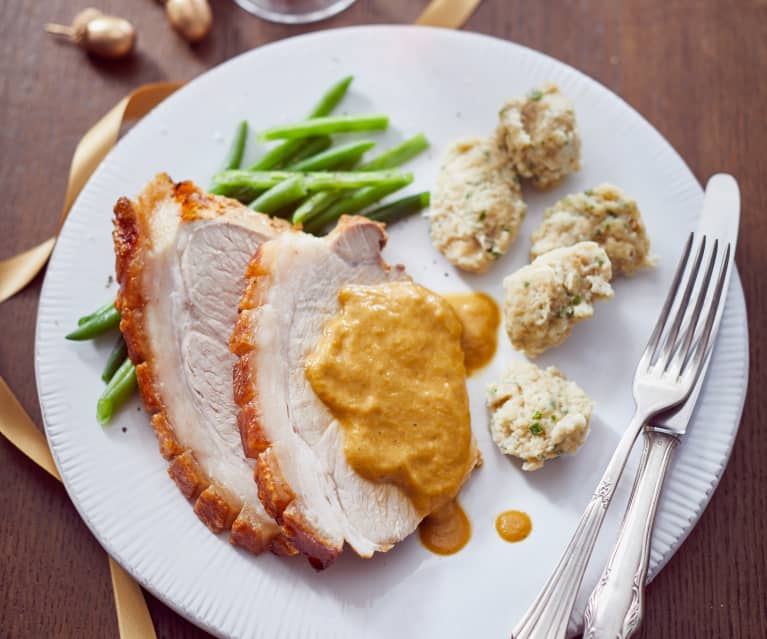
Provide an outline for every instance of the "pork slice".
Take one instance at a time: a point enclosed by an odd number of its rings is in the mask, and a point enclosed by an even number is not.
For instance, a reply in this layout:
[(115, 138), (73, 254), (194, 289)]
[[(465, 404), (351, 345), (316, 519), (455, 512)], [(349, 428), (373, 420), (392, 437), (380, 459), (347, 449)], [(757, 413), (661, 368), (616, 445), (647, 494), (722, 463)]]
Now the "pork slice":
[(114, 237), (117, 277), (120, 287), (116, 305), (122, 315), (121, 328), (137, 371), (140, 392), (159, 441), (161, 453), (170, 462), (168, 472), (186, 497), (194, 501), (195, 513), (215, 533), (231, 529), (230, 542), (257, 553), (269, 547), (281, 553), (296, 553), (279, 534), (279, 526), (265, 511), (253, 482), (254, 461), (244, 456), (237, 424), (237, 408), (233, 400), (232, 369), (236, 359), (228, 350), (228, 340), (237, 316), (237, 303), (244, 287), (246, 266), (260, 245), (289, 228), (286, 224), (250, 210), (233, 200), (206, 194), (189, 182), (175, 184), (163, 173), (148, 184), (135, 202), (123, 197), (115, 204)]
[(343, 452), (343, 429), (314, 392), (305, 374), (306, 358), (314, 349), (327, 321), (339, 312), (338, 291), (346, 285), (374, 285), (408, 278), (401, 266), (391, 267), (384, 263), (380, 252), (387, 238), (381, 226), (362, 217), (345, 217), (328, 237), (318, 238), (300, 233), (284, 234), (262, 245), (248, 269), (249, 283), (240, 304), (240, 314), (230, 347), (240, 357), (235, 370), (235, 398), (240, 407), (239, 424), (247, 455), (258, 459), (256, 477), (260, 496), (268, 512), (282, 525), (291, 544), (308, 556), (314, 567), (324, 568), (341, 553), (345, 540), (363, 558), (388, 549), (415, 530), (422, 518), (404, 493), (394, 485), (373, 483), (361, 477), (349, 465)]

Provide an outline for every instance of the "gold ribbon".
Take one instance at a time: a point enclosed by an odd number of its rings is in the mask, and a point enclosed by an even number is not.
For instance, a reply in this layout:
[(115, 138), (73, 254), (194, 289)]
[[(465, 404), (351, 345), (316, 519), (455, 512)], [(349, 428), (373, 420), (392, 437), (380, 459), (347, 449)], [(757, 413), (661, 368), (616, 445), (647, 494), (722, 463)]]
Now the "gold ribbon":
[(455, 29), (461, 28), (479, 5), (481, 0), (433, 0), (415, 21), (416, 25), (440, 27)]
[(41, 431), (37, 428), (5, 382), (0, 376), (0, 433), (28, 457), (56, 479), (61, 480), (45, 438)]
[[(61, 480), (45, 438), (18, 401), (1, 376), (0, 378), (0, 433), (29, 458), (59, 481)], [(120, 639), (156, 639), (154, 628), (140, 586), (109, 556), (109, 564), (115, 603)]]
[[(142, 118), (153, 108), (180, 87), (181, 83), (168, 82), (142, 86), (124, 98), (94, 125), (79, 142), (72, 159), (65, 199), (57, 230), (58, 234), (75, 199), (93, 172), (116, 142), (124, 122)], [(58, 473), (45, 438), (19, 403), (4, 380), (0, 377), (0, 432), (14, 445), (36, 463), (60, 481)], [(154, 627), (140, 586), (112, 558), (108, 556), (120, 639), (156, 639)], [(37, 246), (15, 257), (0, 262), (0, 303), (16, 293), (29, 283), (47, 262), (56, 240), (55, 236)]]
[[(93, 126), (78, 143), (71, 162), (68, 183), (63, 207), (57, 230), (57, 236), (75, 199), (93, 172), (116, 142), (124, 122), (140, 119), (159, 103), (179, 88), (181, 83), (168, 82), (144, 85), (125, 97)], [(47, 262), (56, 240), (55, 236), (25, 252), (8, 259), (0, 261), (0, 304), (25, 287), (39, 272)]]

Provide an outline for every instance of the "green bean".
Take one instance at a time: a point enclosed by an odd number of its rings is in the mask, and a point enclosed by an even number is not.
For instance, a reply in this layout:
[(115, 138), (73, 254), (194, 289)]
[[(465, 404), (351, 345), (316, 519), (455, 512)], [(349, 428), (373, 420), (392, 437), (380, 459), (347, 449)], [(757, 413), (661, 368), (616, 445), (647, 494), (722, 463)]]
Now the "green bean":
[(273, 127), (259, 133), (259, 139), (265, 141), (279, 139), (286, 139), (305, 138), (311, 136), (360, 131), (385, 130), (388, 126), (389, 120), (388, 116), (381, 114), (354, 115), (329, 116), (311, 119)]
[(86, 315), (79, 318), (77, 323), (79, 327), (97, 315), (103, 314), (106, 311), (114, 307), (114, 301), (110, 301), (100, 307), (91, 313)]
[(304, 173), (308, 190), (313, 192), (340, 189), (356, 189), (369, 186), (404, 186), (412, 182), (413, 178), (412, 173), (406, 173), (391, 170), (383, 171), (358, 172), (354, 171), (314, 172)]
[[(385, 171), (355, 172), (351, 171), (317, 172), (309, 172), (301, 174), (305, 179), (306, 189), (311, 192), (338, 189), (355, 189), (367, 186), (379, 185), (404, 185), (412, 182), (412, 174), (389, 170)], [(268, 189), (285, 180), (296, 176), (296, 172), (284, 171), (274, 171), (252, 172), (240, 170), (218, 172), (213, 178), (215, 184), (235, 188)]]
[(127, 346), (122, 334), (121, 334), (110, 353), (102, 373), (102, 379), (106, 384), (110, 381), (127, 356)]
[(254, 163), (248, 167), (248, 170), (255, 171), (270, 170), (281, 166), (298, 152), (308, 141), (304, 139), (290, 140), (271, 149)]
[(345, 95), (349, 86), (353, 80), (353, 76), (350, 75), (343, 78), (327, 90), (316, 104), (310, 113), (309, 118), (323, 117), (331, 113)]
[(130, 359), (126, 358), (108, 383), (97, 403), (97, 419), (101, 425), (106, 425), (111, 419), (113, 415), (130, 397), (134, 392), (137, 385), (136, 370)]
[(240, 168), (248, 135), (248, 122), (244, 120), (239, 123), (225, 162), (223, 166), (226, 169), (236, 169)]
[(389, 149), (362, 166), (359, 170), (367, 171), (391, 169), (400, 166), (419, 154), (429, 147), (429, 143), (425, 136), (421, 133), (404, 141), (398, 145)]
[(289, 162), (281, 164), (273, 168), (284, 168), (288, 170), (294, 170), (293, 165), (321, 153), (330, 148), (332, 144), (332, 140), (330, 136), (319, 136), (312, 138), (305, 139), (305, 144), (294, 154), (289, 158)]
[(430, 192), (423, 192), (418, 194), (407, 196), (393, 202), (364, 213), (365, 216), (371, 219), (389, 224), (393, 223), (403, 218), (414, 214), (429, 206), (430, 202)]
[(298, 224), (317, 216), (334, 202), (339, 196), (337, 191), (321, 191), (312, 194), (294, 211), (290, 221), (294, 224)]
[[(422, 152), (430, 145), (424, 134), (418, 134), (385, 151), (375, 158), (359, 167), (359, 171), (368, 171), (395, 168), (408, 161)], [(308, 226), (311, 220), (327, 211), (331, 206), (337, 204), (344, 198), (351, 197), (355, 194), (347, 194), (342, 192), (334, 195), (328, 193), (321, 199), (307, 201), (306, 206), (296, 210), (292, 219), (293, 223), (302, 223)], [(323, 226), (333, 221), (330, 216), (325, 216)], [(371, 201), (368, 205), (375, 203)]]
[(250, 202), (257, 197), (267, 189), (256, 190), (248, 188), (243, 187), (243, 188), (235, 190), (233, 197), (241, 202), (246, 204)]
[[(238, 125), (225, 160), (223, 164), (223, 170), (234, 169), (240, 169), (248, 134), (248, 125), (247, 121), (243, 120)], [(228, 194), (214, 185), (209, 190), (210, 193), (221, 195), (226, 195)]]
[(283, 207), (300, 199), (306, 195), (307, 191), (304, 178), (300, 175), (296, 175), (277, 184), (273, 187), (266, 191), (250, 203), (249, 207), (254, 210), (267, 214), (271, 214)]
[(356, 213), (379, 201), (388, 195), (406, 186), (404, 183), (399, 185), (387, 185), (368, 187), (355, 191), (348, 196), (341, 198), (316, 217), (311, 219), (305, 224), (304, 229), (310, 233), (318, 233), (326, 226), (335, 221), (343, 215), (348, 215)]
[[(307, 142), (304, 138), (286, 141), (273, 148), (251, 166), (249, 170), (267, 170), (277, 168), (292, 160)], [(310, 119), (329, 115), (345, 95), (354, 76), (347, 76), (328, 89), (309, 113), (308, 118)]]
[(73, 331), (66, 335), (66, 339), (77, 341), (87, 340), (98, 336), (118, 326), (121, 318), (119, 311), (112, 304), (109, 308), (92, 316), (88, 320), (81, 324)]
[(293, 164), (288, 167), (288, 170), (297, 171), (317, 171), (337, 168), (339, 164), (352, 163), (356, 163), (366, 151), (370, 150), (376, 143), (373, 141), (358, 141), (334, 147)]

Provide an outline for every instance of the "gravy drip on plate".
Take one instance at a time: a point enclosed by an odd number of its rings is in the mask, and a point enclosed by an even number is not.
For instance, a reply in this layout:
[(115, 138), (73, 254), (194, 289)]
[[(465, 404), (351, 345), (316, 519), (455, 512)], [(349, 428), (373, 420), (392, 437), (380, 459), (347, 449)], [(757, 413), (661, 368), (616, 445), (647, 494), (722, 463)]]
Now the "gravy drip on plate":
[(344, 453), (349, 464), (358, 474), (372, 482), (395, 484), (408, 496), (419, 513), (426, 515), (453, 499), (476, 462), (477, 454), (471, 431), (463, 352), (461, 348), (461, 325), (452, 308), (443, 298), (412, 282), (392, 282), (373, 286), (352, 285), (342, 288), (339, 294), (340, 312), (325, 325), (323, 335), (307, 360), (305, 373), (314, 391), (339, 422), (344, 432)]
[(467, 375), (486, 366), (494, 356), (497, 346), (497, 336), (500, 323), (500, 312), (497, 304), (491, 297), (481, 292), (450, 294), (444, 295), (457, 314), (463, 326), (461, 341)]
[(530, 533), (532, 529), (532, 523), (530, 518), (525, 512), (514, 510), (503, 511), (496, 519), (495, 526), (500, 537), (506, 541), (511, 542), (518, 542), (524, 540)]
[(446, 555), (454, 554), (463, 548), (469, 541), (471, 534), (471, 528), (470, 521), (457, 500), (451, 500), (424, 519), (419, 526), (419, 537), (423, 546), (435, 554)]

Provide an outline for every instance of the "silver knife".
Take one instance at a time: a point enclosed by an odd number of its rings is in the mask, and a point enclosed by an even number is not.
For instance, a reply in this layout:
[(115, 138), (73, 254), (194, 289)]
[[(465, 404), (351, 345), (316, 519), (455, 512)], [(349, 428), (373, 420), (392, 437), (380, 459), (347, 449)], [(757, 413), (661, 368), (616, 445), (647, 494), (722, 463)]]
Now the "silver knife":
[[(643, 619), (644, 593), (651, 542), (651, 535), (657, 506), (665, 477), (673, 452), (687, 430), (710, 362), (714, 339), (704, 366), (689, 398), (676, 412), (656, 418), (645, 429), (645, 445), (633, 489), (614, 549), (598, 583), (590, 596), (585, 614), (584, 639), (625, 639), (634, 634)], [(717, 239), (718, 250), (723, 259), (729, 246), (729, 261), (724, 290), (728, 290), (733, 265), (740, 218), (740, 199), (738, 185), (733, 177), (725, 174), (716, 174), (707, 183), (699, 232)], [(716, 336), (725, 304), (722, 304), (715, 318), (712, 335)]]

